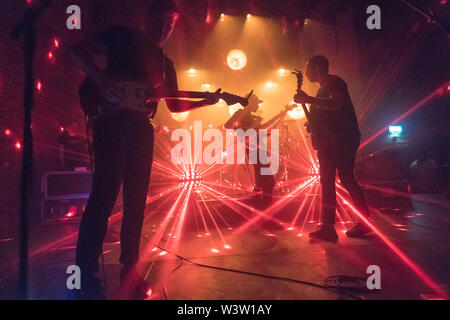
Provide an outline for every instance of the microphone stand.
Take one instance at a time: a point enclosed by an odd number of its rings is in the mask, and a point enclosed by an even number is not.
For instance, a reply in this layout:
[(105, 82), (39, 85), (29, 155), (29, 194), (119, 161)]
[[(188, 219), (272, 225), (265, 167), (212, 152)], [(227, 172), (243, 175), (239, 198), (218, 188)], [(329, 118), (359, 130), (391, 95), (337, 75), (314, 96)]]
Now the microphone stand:
[(19, 266), (19, 271), (15, 298), (23, 300), (28, 299), (28, 210), (32, 187), (33, 151), (32, 126), (32, 111), (34, 104), (34, 82), (33, 71), (35, 50), (36, 38), (36, 33), (35, 24), (43, 10), (49, 6), (51, 0), (44, 0), (26, 11), (23, 18), (14, 28), (11, 34), (12, 38), (23, 41), (22, 47), (24, 54), (25, 71), (24, 90), (24, 112), (22, 162), (21, 185), (20, 191), (21, 196), (20, 211), (20, 225)]

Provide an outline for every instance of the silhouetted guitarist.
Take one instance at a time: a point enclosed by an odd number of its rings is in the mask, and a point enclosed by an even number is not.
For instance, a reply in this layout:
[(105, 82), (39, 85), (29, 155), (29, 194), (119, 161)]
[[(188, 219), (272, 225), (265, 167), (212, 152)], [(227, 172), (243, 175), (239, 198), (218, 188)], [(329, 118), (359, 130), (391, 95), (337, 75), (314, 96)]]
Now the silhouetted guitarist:
[[(334, 228), (336, 205), (335, 174), (337, 169), (342, 184), (349, 192), (356, 206), (363, 215), (368, 216), (369, 214), (363, 192), (356, 180), (354, 174), (355, 157), (360, 143), (360, 134), (354, 108), (345, 81), (338, 76), (329, 74), (329, 63), (325, 56), (318, 55), (309, 59), (306, 66), (306, 75), (311, 82), (320, 83), (320, 88), (316, 97), (311, 97), (301, 90), (294, 98), (294, 102), (302, 104), (307, 103), (311, 104), (309, 129), (314, 137), (314, 146), (317, 151), (320, 168), (320, 177), (322, 189), (322, 223), (315, 232), (310, 233), (310, 237), (333, 241), (337, 241), (338, 236)], [(359, 237), (367, 234), (370, 230), (363, 221), (359, 221), (346, 234), (350, 237)]]
[[(92, 191), (80, 225), (76, 254), (76, 263), (81, 267), (82, 281), (81, 299), (101, 299), (105, 297), (101, 283), (97, 275), (98, 269), (98, 260), (107, 228), (108, 220), (116, 200), (122, 181), (124, 208), (121, 232), (121, 250), (120, 261), (123, 266), (121, 273), (121, 280), (129, 278), (134, 279), (130, 298), (144, 298), (147, 289), (145, 283), (136, 270), (135, 266), (138, 260), (140, 241), (153, 155), (154, 131), (147, 114), (128, 111), (120, 111), (94, 119), (93, 145), (95, 158), (95, 171)], [(104, 98), (111, 104), (117, 103), (124, 98), (124, 94), (117, 85), (116, 78), (133, 79), (152, 89), (178, 89), (175, 69), (172, 61), (164, 55), (161, 46), (172, 32), (178, 17), (178, 9), (175, 1), (163, 0), (159, 1), (143, 1), (140, 10), (142, 24), (139, 31), (122, 26), (110, 27), (74, 45), (72, 51), (74, 57), (88, 75), (99, 87)], [(217, 97), (212, 96), (201, 101), (166, 100), (171, 112), (182, 112), (196, 108), (217, 103)], [(94, 60), (96, 53), (106, 57), (108, 67), (101, 71)], [(152, 102), (150, 116), (154, 116), (158, 102)]]

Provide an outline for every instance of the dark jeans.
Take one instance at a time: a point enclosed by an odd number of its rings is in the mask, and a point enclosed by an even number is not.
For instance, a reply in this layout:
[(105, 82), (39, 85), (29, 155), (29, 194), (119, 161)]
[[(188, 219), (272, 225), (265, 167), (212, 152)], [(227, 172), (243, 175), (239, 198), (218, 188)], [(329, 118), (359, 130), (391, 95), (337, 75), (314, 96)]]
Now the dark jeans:
[(153, 148), (154, 136), (153, 127), (145, 116), (130, 114), (121, 114), (106, 118), (95, 120), (93, 136), (93, 145), (95, 160), (93, 185), (91, 194), (81, 221), (76, 252), (76, 263), (85, 273), (95, 273), (98, 269), (98, 259), (101, 253), (103, 240), (105, 236), (110, 215), (116, 201), (121, 184), (123, 183), (123, 195), (124, 209), (121, 230), (121, 251), (120, 262), (126, 267), (130, 267), (137, 262), (139, 255), (139, 247), (153, 155)]
[(269, 167), (269, 165), (265, 165), (257, 163), (253, 165), (254, 170), (255, 182), (255, 187), (256, 191), (262, 191), (262, 194), (257, 196), (254, 200), (255, 202), (255, 207), (261, 210), (265, 209), (271, 205), (272, 201), (272, 196), (275, 183), (274, 175), (261, 175), (261, 168)]
[(322, 189), (322, 223), (332, 225), (335, 223), (336, 206), (336, 200), (335, 179), (337, 170), (339, 177), (341, 183), (350, 194), (356, 208), (366, 217), (370, 214), (365, 200), (364, 193), (362, 189), (357, 182), (354, 175), (354, 170), (356, 153), (359, 146), (357, 143), (352, 145), (336, 147), (332, 149), (328, 149), (318, 150), (318, 156), (320, 168), (320, 178)]

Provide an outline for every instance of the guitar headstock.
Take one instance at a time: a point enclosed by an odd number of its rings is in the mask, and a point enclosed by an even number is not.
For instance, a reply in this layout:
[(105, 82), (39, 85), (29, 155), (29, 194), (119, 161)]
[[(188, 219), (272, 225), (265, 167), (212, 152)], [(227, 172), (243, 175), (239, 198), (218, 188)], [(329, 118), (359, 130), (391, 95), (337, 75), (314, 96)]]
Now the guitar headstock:
[(248, 100), (251, 95), (254, 92), (252, 91), (247, 97), (243, 97), (225, 92), (219, 92), (218, 94), (220, 98), (224, 100), (227, 104), (228, 105), (232, 105), (238, 103), (239, 103), (244, 107), (248, 105)]
[(290, 103), (292, 104), (286, 104), (283, 109), (283, 110), (288, 111), (290, 111), (296, 108), (297, 107), (299, 106), (295, 103)]
[(296, 76), (297, 80), (297, 92), (298, 94), (301, 90), (303, 83), (303, 74), (301, 70), (296, 69), (291, 73), (294, 74)]

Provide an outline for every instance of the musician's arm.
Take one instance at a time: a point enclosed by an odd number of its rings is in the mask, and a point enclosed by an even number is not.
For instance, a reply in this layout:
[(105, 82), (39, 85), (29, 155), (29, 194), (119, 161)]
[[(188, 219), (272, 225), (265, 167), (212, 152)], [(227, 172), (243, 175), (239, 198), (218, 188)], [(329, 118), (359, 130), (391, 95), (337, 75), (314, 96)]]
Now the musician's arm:
[(332, 111), (336, 111), (341, 109), (345, 99), (344, 93), (340, 90), (336, 89), (331, 92), (329, 98), (323, 98), (313, 97), (308, 95), (303, 91), (299, 94), (294, 97), (294, 101), (297, 103), (308, 103), (313, 105), (320, 109)]
[[(193, 101), (174, 99), (166, 99), (166, 103), (170, 111), (176, 113), (184, 112), (196, 109), (205, 106), (211, 105), (217, 103), (219, 99), (205, 99), (198, 101)], [(176, 71), (172, 62), (169, 58), (166, 61), (166, 68), (165, 72), (166, 80), (166, 87), (171, 90), (178, 91), (178, 88)]]
[(277, 125), (285, 116), (287, 112), (287, 110), (284, 110), (276, 116), (267, 122), (261, 125), (260, 126), (261, 129), (269, 129)]

